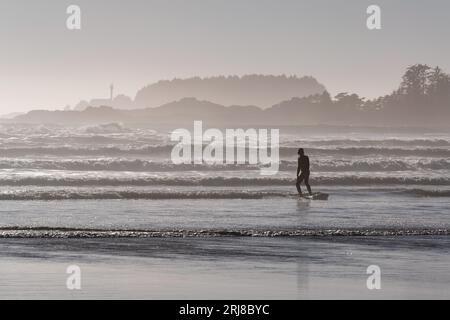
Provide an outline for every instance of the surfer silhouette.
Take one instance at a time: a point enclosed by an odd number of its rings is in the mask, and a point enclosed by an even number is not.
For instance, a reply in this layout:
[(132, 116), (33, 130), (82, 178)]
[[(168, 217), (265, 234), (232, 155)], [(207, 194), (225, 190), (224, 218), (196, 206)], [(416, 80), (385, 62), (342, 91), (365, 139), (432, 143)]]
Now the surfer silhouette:
[(299, 194), (302, 195), (300, 184), (304, 181), (305, 184), (310, 195), (312, 195), (312, 191), (310, 185), (309, 186), (310, 168), (310, 164), (309, 157), (304, 154), (304, 150), (305, 149), (302, 148), (298, 149), (298, 153), (299, 157), (298, 158), (297, 179), (296, 187), (298, 191)]

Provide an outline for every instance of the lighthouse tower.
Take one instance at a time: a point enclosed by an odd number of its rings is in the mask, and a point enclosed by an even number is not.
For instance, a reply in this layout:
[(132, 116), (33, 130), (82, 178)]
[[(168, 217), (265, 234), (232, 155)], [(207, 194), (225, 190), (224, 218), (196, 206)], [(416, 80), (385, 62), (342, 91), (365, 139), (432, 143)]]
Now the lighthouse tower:
[(110, 87), (110, 100), (112, 103), (114, 96), (114, 84), (111, 84)]

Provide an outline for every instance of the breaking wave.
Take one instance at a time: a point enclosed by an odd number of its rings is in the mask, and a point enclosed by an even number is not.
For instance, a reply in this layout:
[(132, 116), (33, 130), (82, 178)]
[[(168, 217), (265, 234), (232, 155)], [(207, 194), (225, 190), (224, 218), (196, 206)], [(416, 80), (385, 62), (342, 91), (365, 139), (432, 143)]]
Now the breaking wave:
[[(138, 147), (131, 146), (127, 147), (108, 146), (92, 148), (74, 147), (65, 146), (59, 147), (22, 147), (0, 148), (0, 154), (3, 157), (20, 157), (36, 155), (59, 156), (125, 156), (134, 155), (149, 156), (154, 155), (169, 156), (172, 150), (174, 145), (170, 144), (161, 144), (159, 145), (146, 145)], [(400, 156), (423, 157), (445, 157), (450, 158), (450, 149), (446, 148), (407, 148), (373, 147), (338, 147), (336, 148), (307, 148), (307, 153), (314, 156), (369, 156), (373, 155), (386, 156)], [(280, 147), (280, 156), (287, 157), (296, 157), (297, 151), (297, 147)], [(248, 147), (245, 151), (248, 152)]]
[(258, 199), (280, 197), (294, 197), (294, 193), (279, 192), (251, 191), (227, 191), (227, 190), (208, 192), (199, 191), (177, 192), (173, 192), (165, 191), (161, 192), (157, 191), (113, 191), (109, 190), (95, 191), (75, 191), (57, 190), (47, 191), (32, 190), (28, 191), (17, 191), (0, 193), (0, 201), (5, 200), (136, 200), (140, 199), (151, 200), (176, 199)]
[(382, 146), (387, 147), (450, 147), (450, 141), (445, 139), (385, 139), (381, 140), (369, 139), (326, 139), (324, 140), (300, 140), (294, 141), (298, 144), (302, 144), (312, 146), (343, 146), (378, 147)]
[[(38, 176), (34, 177), (26, 176), (17, 176), (15, 177), (5, 177), (0, 180), (0, 186), (200, 186), (211, 187), (215, 186), (219, 187), (224, 186), (286, 186), (295, 185), (295, 179), (289, 178), (251, 178), (229, 177), (155, 177), (151, 176), (137, 177), (129, 177), (125, 176), (119, 177), (75, 176)], [(413, 177), (359, 176), (342, 176), (332, 177), (326, 176), (322, 177), (318, 176), (311, 179), (312, 183), (318, 185), (334, 185), (353, 186), (378, 185), (450, 185), (450, 177)]]
[[(164, 190), (164, 191), (129, 189), (122, 190), (98, 189), (77, 189), (35, 190), (10, 190), (0, 192), (0, 201), (25, 201), (38, 200), (43, 201), (66, 200), (178, 200), (189, 199), (193, 200), (198, 199), (238, 199), (243, 200), (279, 198), (297, 198), (297, 193), (282, 191), (262, 190), (226, 190), (204, 191), (178, 191)], [(373, 189), (381, 192), (385, 191), (393, 195), (403, 195), (415, 197), (434, 198), (443, 198), (450, 197), (450, 190), (404, 189)]]
[(367, 237), (390, 236), (450, 236), (450, 229), (429, 229), (425, 228), (411, 229), (306, 229), (284, 230), (255, 230), (239, 229), (233, 230), (229, 229), (199, 230), (116, 230), (90, 229), (52, 228), (43, 227), (29, 228), (15, 227), (0, 228), (0, 238), (155, 238), (218, 237)]
[(172, 145), (152, 145), (154, 146), (130, 147), (126, 148), (112, 147), (105, 146), (105, 147), (90, 148), (72, 147), (28, 147), (6, 148), (0, 149), (0, 155), (3, 157), (21, 157), (34, 155), (59, 156), (114, 156), (141, 155), (170, 154), (173, 147)]
[[(417, 160), (407, 160), (391, 159), (387, 160), (375, 159), (365, 159), (363, 160), (358, 159), (354, 160), (343, 160), (323, 161), (319, 161), (311, 165), (313, 171), (324, 172), (343, 172), (347, 171), (356, 172), (354, 171), (364, 172), (377, 171), (375, 172), (392, 171), (404, 171), (427, 170), (450, 170), (450, 159)], [(282, 162), (281, 168), (292, 169), (296, 168), (297, 163), (292, 163), (286, 164), (283, 160)]]
[[(401, 148), (368, 147), (339, 147), (337, 148), (311, 148), (307, 149), (308, 153), (312, 155), (348, 156), (391, 156), (408, 157), (406, 156), (415, 157), (450, 157), (450, 150), (443, 148), (412, 148), (414, 149)], [(283, 156), (291, 155), (296, 153), (297, 148), (290, 148), (282, 147), (280, 150), (280, 155)]]
[[(216, 164), (212, 165), (204, 164), (180, 164), (176, 165), (168, 161), (161, 162), (148, 160), (136, 159), (105, 158), (93, 159), (75, 159), (65, 160), (61, 159), (47, 160), (26, 160), (14, 158), (16, 159), (4, 159), (0, 160), (0, 169), (33, 169), (56, 170), (87, 171), (124, 171), (147, 172), (184, 171), (213, 171), (246, 170), (259, 170), (262, 166), (250, 164)], [(379, 159), (361, 159), (350, 160), (339, 159), (335, 160), (317, 160), (311, 166), (313, 171), (318, 172), (369, 172), (431, 170), (450, 170), (450, 159), (416, 160), (407, 160), (391, 159), (387, 160)], [(280, 170), (285, 171), (295, 171), (297, 167), (297, 161), (282, 161), (280, 163)]]

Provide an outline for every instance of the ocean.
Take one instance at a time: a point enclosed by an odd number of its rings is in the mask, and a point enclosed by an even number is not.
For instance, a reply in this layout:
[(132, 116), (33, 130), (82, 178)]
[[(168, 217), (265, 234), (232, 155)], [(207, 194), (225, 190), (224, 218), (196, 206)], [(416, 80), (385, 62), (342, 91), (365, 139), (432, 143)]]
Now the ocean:
[[(450, 131), (441, 129), (369, 128), (312, 126), (280, 128), (280, 171), (274, 176), (261, 176), (259, 164), (172, 164), (170, 154), (174, 144), (169, 140), (170, 128), (130, 127), (118, 124), (77, 127), (38, 125), (1, 124), (0, 129), (0, 298), (97, 298), (178, 299), (233, 298), (252, 299), (367, 298), (371, 299), (396, 298), (450, 299), (450, 277), (447, 272), (450, 261)], [(298, 147), (303, 147), (311, 162), (311, 183), (313, 190), (330, 194), (328, 201), (313, 201), (297, 198), (295, 186)], [(81, 270), (81, 290), (68, 290), (66, 267), (77, 264)], [(374, 265), (381, 269), (381, 289), (370, 290), (367, 285), (367, 268)]]

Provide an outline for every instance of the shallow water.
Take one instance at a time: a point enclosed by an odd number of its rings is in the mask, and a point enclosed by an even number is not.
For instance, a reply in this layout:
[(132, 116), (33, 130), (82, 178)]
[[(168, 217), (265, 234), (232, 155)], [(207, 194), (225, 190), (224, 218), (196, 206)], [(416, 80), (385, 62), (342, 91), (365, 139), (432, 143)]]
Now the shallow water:
[[(270, 195), (255, 199), (239, 199), (239, 193), (233, 193), (234, 197), (222, 199), (214, 196), (230, 191), (223, 188), (210, 190), (205, 194), (194, 193), (194, 198), (180, 199), (126, 200), (73, 200), (51, 201), (3, 201), (0, 210), (0, 219), (2, 228), (13, 227), (37, 227), (91, 229), (139, 229), (143, 230), (186, 229), (226, 229), (289, 230), (307, 228), (323, 229), (340, 228), (367, 229), (365, 228), (394, 229), (417, 228), (450, 229), (450, 205), (447, 197), (430, 197), (417, 195), (417, 189), (375, 188), (324, 187), (319, 189), (330, 194), (329, 201), (312, 201), (299, 199), (286, 187), (270, 188), (271, 193), (275, 191), (277, 196)], [(187, 192), (185, 188), (144, 188), (148, 194), (177, 194)], [(264, 196), (268, 189), (260, 188), (248, 189), (246, 194), (251, 193)], [(197, 188), (198, 193), (204, 189)], [(188, 192), (194, 192), (191, 187)], [(434, 192), (432, 187), (429, 192)]]

